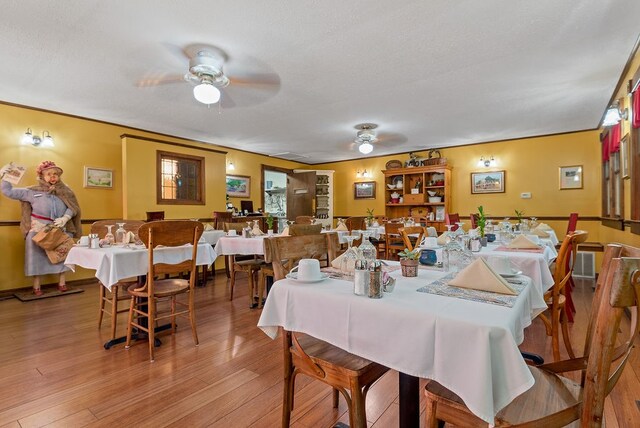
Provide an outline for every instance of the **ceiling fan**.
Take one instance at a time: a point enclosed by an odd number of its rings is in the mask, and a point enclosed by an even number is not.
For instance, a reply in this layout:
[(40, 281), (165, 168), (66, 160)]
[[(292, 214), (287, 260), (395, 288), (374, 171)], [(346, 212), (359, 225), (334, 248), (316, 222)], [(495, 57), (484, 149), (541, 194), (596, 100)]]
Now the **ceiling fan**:
[(363, 154), (368, 154), (372, 152), (373, 148), (372, 142), (373, 143), (378, 141), (375, 130), (378, 125), (371, 123), (363, 123), (355, 126), (358, 131), (356, 135), (355, 143), (358, 145), (358, 150)]
[(226, 107), (242, 105), (256, 104), (274, 95), (279, 90), (280, 80), (277, 74), (269, 72), (268, 68), (257, 61), (248, 57), (235, 59), (230, 61), (226, 53), (215, 46), (199, 44), (192, 44), (181, 50), (181, 54), (189, 60), (188, 71), (183, 75), (163, 75), (158, 78), (153, 77), (140, 80), (136, 86), (143, 87), (155, 86), (167, 83), (174, 83), (184, 81), (193, 84), (193, 95), (196, 100), (207, 105), (216, 104), (222, 99), (222, 104)]
[(401, 151), (400, 145), (407, 142), (407, 137), (402, 134), (396, 133), (381, 132), (377, 131), (378, 124), (366, 122), (368, 123), (361, 123), (354, 126), (357, 131), (356, 134), (356, 138), (349, 143), (351, 150), (357, 148), (360, 153), (365, 154), (369, 154), (375, 149), (373, 148), (396, 152)]

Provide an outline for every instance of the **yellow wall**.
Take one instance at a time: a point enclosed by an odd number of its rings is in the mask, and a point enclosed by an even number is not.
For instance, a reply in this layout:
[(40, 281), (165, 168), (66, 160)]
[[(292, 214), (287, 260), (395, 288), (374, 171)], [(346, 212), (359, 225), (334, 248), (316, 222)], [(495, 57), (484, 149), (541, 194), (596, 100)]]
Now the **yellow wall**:
[[(82, 218), (87, 221), (111, 218), (145, 218), (145, 211), (164, 210), (168, 218), (210, 218), (212, 211), (225, 209), (225, 156), (192, 148), (155, 143), (135, 138), (120, 137), (125, 133), (142, 137), (179, 143), (195, 147), (205, 147), (227, 152), (236, 166), (235, 174), (252, 176), (251, 197), (256, 207), (260, 207), (261, 163), (286, 168), (299, 168), (300, 164), (207, 144), (190, 141), (64, 115), (0, 104), (0, 165), (13, 161), (27, 167), (28, 171), (19, 186), (35, 185), (35, 167), (43, 160), (53, 160), (64, 169), (63, 181), (74, 190), (82, 209)], [(155, 192), (156, 149), (205, 157), (206, 177), (206, 206), (156, 205)], [(4, 246), (0, 266), (3, 276), (0, 291), (31, 286), (32, 279), (24, 276), (24, 240), (17, 224), (20, 218), (20, 203), (0, 195), (0, 239)], [(114, 174), (114, 189), (83, 188), (84, 166), (112, 169)], [(48, 130), (55, 139), (55, 147), (50, 149), (30, 146), (22, 146), (18, 143), (28, 126), (36, 135)], [(94, 277), (95, 271), (78, 268), (77, 272), (67, 274), (69, 280)], [(45, 276), (43, 283), (53, 283), (58, 279), (54, 276)], [(83, 224), (83, 230), (87, 234), (91, 225)], [(239, 207), (239, 201), (232, 202)]]

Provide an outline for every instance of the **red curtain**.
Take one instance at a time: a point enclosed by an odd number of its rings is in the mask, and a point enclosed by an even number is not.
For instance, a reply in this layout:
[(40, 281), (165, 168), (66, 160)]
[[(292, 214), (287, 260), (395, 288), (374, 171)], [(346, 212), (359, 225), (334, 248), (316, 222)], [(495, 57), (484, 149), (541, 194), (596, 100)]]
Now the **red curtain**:
[(632, 118), (631, 123), (634, 128), (640, 128), (640, 87), (639, 85), (632, 94)]
[(621, 129), (621, 122), (611, 127), (609, 133), (610, 139), (609, 137), (610, 152), (613, 153), (620, 151)]
[(603, 136), (602, 141), (602, 157), (603, 163), (608, 161), (610, 157), (610, 139), (611, 131), (609, 131)]

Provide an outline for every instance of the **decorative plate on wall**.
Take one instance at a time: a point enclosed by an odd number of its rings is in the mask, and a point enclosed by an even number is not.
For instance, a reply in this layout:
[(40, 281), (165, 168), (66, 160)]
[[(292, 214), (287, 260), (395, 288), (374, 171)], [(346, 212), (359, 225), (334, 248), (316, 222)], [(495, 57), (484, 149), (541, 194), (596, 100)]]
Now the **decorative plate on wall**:
[(393, 169), (402, 168), (403, 165), (401, 161), (397, 160), (390, 160), (385, 164), (386, 169)]

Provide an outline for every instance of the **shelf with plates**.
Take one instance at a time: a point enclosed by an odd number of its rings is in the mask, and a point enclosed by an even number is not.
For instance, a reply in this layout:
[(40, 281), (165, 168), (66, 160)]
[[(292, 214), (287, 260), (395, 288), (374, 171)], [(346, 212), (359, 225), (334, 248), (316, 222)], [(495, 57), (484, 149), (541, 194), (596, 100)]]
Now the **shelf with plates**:
[(388, 218), (394, 218), (412, 216), (430, 218), (429, 224), (441, 232), (447, 229), (444, 224), (444, 214), (450, 210), (451, 202), (451, 167), (445, 164), (416, 167), (387, 169), (382, 171), (385, 176), (385, 213)]

